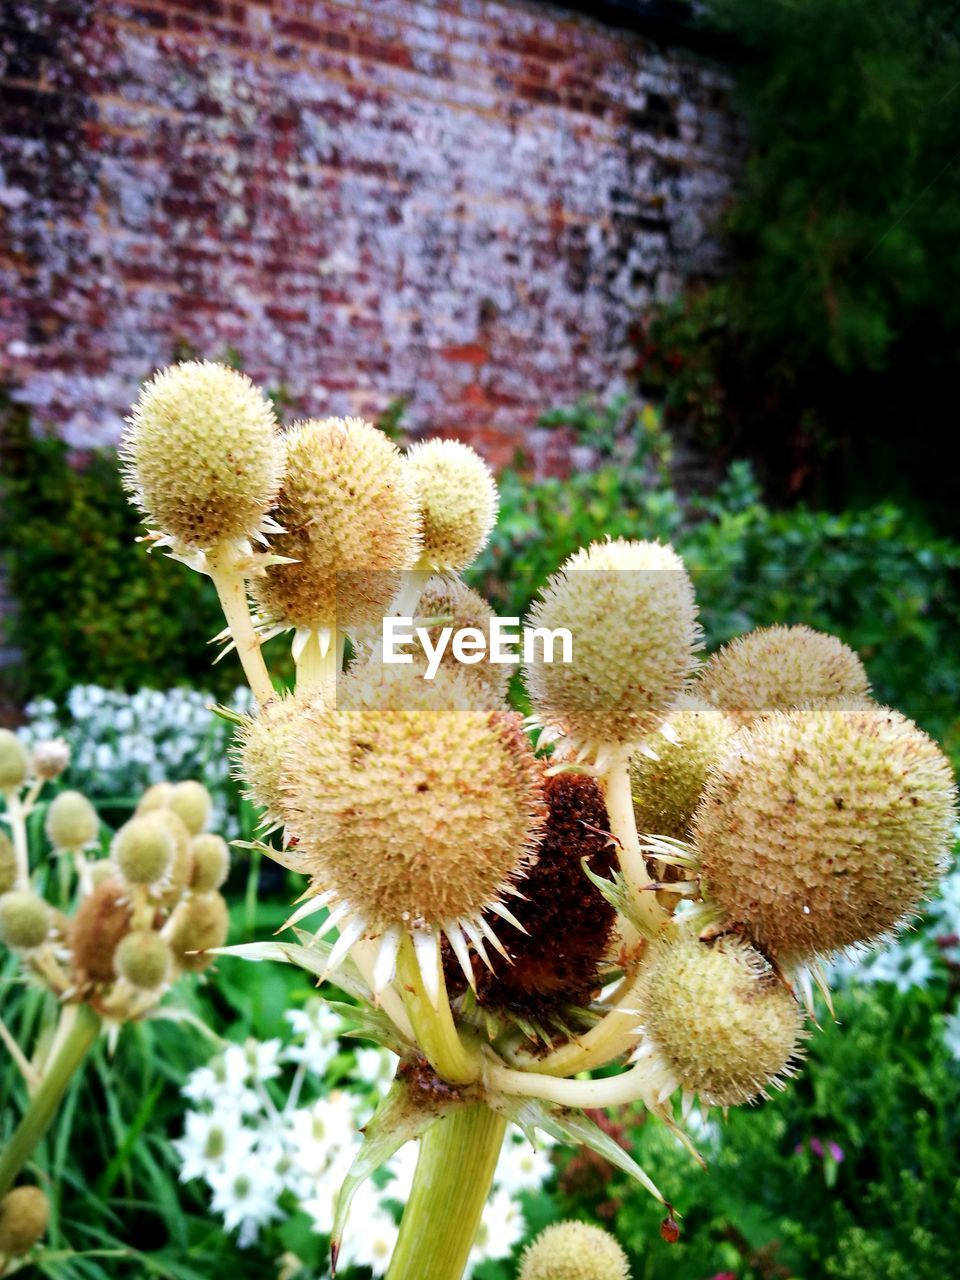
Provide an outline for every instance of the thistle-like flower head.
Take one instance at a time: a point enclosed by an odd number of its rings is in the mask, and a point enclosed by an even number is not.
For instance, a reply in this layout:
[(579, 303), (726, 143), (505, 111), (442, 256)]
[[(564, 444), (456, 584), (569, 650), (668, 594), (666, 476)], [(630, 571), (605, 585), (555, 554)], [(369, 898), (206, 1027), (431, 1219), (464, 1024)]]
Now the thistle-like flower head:
[(46, 1233), (49, 1222), (50, 1210), (47, 1196), (38, 1186), (24, 1185), (13, 1189), (0, 1200), (0, 1254), (16, 1258), (27, 1253)]
[(226, 879), (230, 868), (230, 855), (227, 843), (220, 835), (204, 832), (193, 838), (191, 845), (192, 865), (190, 888), (196, 892), (204, 892), (219, 889)]
[(133, 818), (117, 831), (112, 847), (112, 858), (125, 880), (132, 885), (156, 885), (164, 878), (174, 860), (175, 844), (163, 814), (155, 812)]
[(53, 848), (59, 850), (74, 850), (83, 849), (96, 841), (100, 828), (99, 818), (91, 802), (78, 791), (63, 791), (54, 798), (48, 809), (45, 824), (45, 831)]
[(192, 836), (200, 834), (206, 827), (210, 819), (212, 808), (212, 801), (209, 793), (202, 783), (194, 780), (185, 780), (174, 785), (169, 795), (167, 807), (178, 816)]
[[(432, 644), (437, 644), (442, 626), (452, 627), (454, 634), (471, 627), (486, 636), (494, 613), (483, 597), (458, 579), (451, 577), (433, 577), (421, 592), (417, 613), (417, 625), (425, 625), (426, 620), (441, 618), (445, 621), (428, 628)], [(498, 698), (504, 698), (511, 668), (507, 665), (492, 663), (486, 654), (481, 662), (473, 664), (462, 664), (454, 655), (452, 647), (448, 645), (440, 662), (487, 686), (491, 693)]]
[(437, 573), (459, 572), (472, 563), (485, 546), (496, 520), (499, 502), (496, 484), (489, 467), (473, 449), (459, 441), (434, 439), (411, 447), (407, 457), (407, 464), (418, 495), (423, 531), (422, 562)]
[(576, 1221), (565, 1221), (548, 1226), (525, 1250), (521, 1262), (518, 1280), (630, 1280), (630, 1270), (627, 1258), (619, 1244), (608, 1232), (592, 1225)]
[(52, 912), (45, 900), (30, 890), (15, 890), (0, 896), (0, 941), (13, 950), (28, 951), (38, 948), (46, 941), (52, 922)]
[(118, 943), (131, 930), (132, 918), (129, 889), (118, 877), (102, 879), (82, 900), (72, 921), (70, 940), (74, 974), (81, 984), (89, 982), (103, 984), (113, 981), (115, 974), (113, 959)]
[(209, 954), (193, 954), (220, 947), (225, 943), (229, 930), (229, 915), (225, 900), (218, 892), (213, 891), (193, 895), (183, 902), (174, 919), (173, 929), (169, 940), (179, 967), (196, 973), (211, 965), (216, 957)]
[(739, 725), (725, 713), (707, 705), (696, 706), (690, 703), (671, 713), (663, 732), (650, 735), (632, 759), (631, 770), (636, 823), (638, 831), (683, 840), (687, 838), (691, 821), (704, 787), (709, 769)]
[(172, 967), (172, 954), (169, 945), (159, 934), (149, 929), (132, 931), (122, 938), (114, 954), (114, 965), (116, 973), (136, 988), (145, 991), (154, 991), (164, 986), (170, 978)]
[(17, 735), (10, 730), (0, 728), (0, 792), (16, 790), (25, 783), (29, 775), (30, 761), (27, 749)]

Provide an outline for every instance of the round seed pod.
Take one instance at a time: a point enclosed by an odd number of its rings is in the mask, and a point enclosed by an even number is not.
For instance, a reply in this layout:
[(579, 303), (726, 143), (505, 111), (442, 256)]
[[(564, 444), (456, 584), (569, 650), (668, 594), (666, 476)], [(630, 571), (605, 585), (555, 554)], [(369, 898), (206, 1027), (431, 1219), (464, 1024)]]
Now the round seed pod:
[(212, 804), (211, 798), (206, 788), (198, 781), (189, 780), (178, 783), (174, 786), (170, 795), (168, 805), (169, 809), (179, 817), (191, 835), (197, 835), (204, 830), (210, 819)]
[(719, 756), (728, 740), (738, 728), (737, 722), (723, 712), (708, 706), (686, 706), (671, 714), (667, 724), (671, 736), (655, 733), (644, 743), (657, 755), (655, 760), (639, 751), (631, 761), (631, 775), (636, 823), (639, 831), (683, 840), (687, 838), (692, 818), (704, 787), (709, 769)]
[[(79, 982), (109, 983), (115, 978), (114, 954), (121, 939), (131, 930), (132, 914), (128, 887), (114, 876), (99, 881), (88, 895), (82, 899), (73, 919), (70, 938), (74, 972)], [(110, 863), (104, 862), (97, 869), (109, 867)]]
[(698, 1094), (705, 1105), (734, 1106), (762, 1095), (768, 1085), (777, 1085), (783, 1076), (792, 1074), (801, 1039), (802, 1015), (796, 1000), (755, 947), (733, 935), (725, 935), (711, 944), (702, 942), (690, 928), (682, 928), (654, 949), (639, 989), (639, 1008), (646, 1037), (656, 1046), (661, 1064), (681, 1088)]
[(55, 850), (80, 850), (92, 844), (98, 839), (100, 827), (99, 817), (91, 802), (78, 791), (63, 791), (54, 798), (48, 809), (45, 822), (46, 836)]
[(548, 582), (530, 612), (528, 622), (531, 627), (568, 630), (572, 640), (572, 662), (544, 661), (544, 648), (525, 669), (527, 687), (539, 718), (560, 731), (572, 744), (584, 748), (637, 743), (663, 721), (693, 669), (699, 633), (693, 588), (682, 562), (671, 547), (655, 543), (618, 540), (594, 544), (575, 553)]
[[(247, 797), (265, 811), (265, 822), (281, 823), (284, 799), (281, 783), (284, 762), (292, 735), (297, 732), (297, 722), (310, 703), (308, 699), (289, 694), (266, 703), (255, 716), (248, 717), (238, 730), (234, 746), (235, 775), (247, 784)], [(315, 705), (321, 706), (325, 694), (319, 693)]]
[(437, 573), (460, 572), (474, 561), (486, 544), (496, 520), (499, 502), (497, 487), (490, 468), (473, 449), (459, 441), (434, 439), (411, 447), (407, 456), (407, 464), (418, 494), (423, 532), (422, 562)]
[(379, 626), (399, 586), (401, 572), (414, 566), (420, 547), (416, 496), (398, 449), (384, 434), (361, 418), (330, 419), (299, 422), (285, 433), (287, 471), (274, 515), (285, 531), (271, 539), (272, 550), (296, 562), (273, 565), (251, 582), (251, 589), (263, 612), (273, 623), (298, 628), (339, 628), (343, 630)]
[(111, 861), (107, 858), (102, 858), (91, 863), (89, 868), (92, 887), (96, 887), (115, 876), (116, 870)]
[(178, 964), (185, 970), (199, 972), (213, 963), (215, 957), (208, 954), (190, 954), (224, 946), (229, 930), (229, 917), (226, 902), (217, 891), (194, 895), (183, 903), (177, 913), (170, 943)]
[(49, 1223), (49, 1201), (39, 1186), (23, 1185), (13, 1189), (0, 1200), (0, 1256), (17, 1257), (26, 1254), (46, 1233)]
[(192, 852), (192, 838), (188, 829), (180, 817), (170, 809), (161, 809), (156, 811), (156, 818), (164, 827), (172, 839), (174, 851), (172, 862), (165, 878), (159, 888), (157, 899), (161, 907), (170, 908), (179, 901), (189, 884), (193, 873)]
[(0, 941), (13, 950), (31, 950), (40, 946), (46, 941), (51, 925), (51, 909), (44, 899), (29, 890), (15, 890), (0, 896)]
[(0, 830), (0, 895), (5, 894), (13, 888), (16, 882), (17, 874), (17, 861), (15, 851), (12, 843), (4, 831)]
[(189, 546), (208, 550), (225, 541), (245, 540), (257, 534), (276, 498), (282, 476), (283, 452), (272, 404), (247, 376), (218, 363), (189, 361), (162, 370), (143, 386), (120, 444), (125, 485), (149, 524)]
[(53, 781), (64, 772), (70, 763), (71, 753), (70, 747), (62, 737), (41, 741), (35, 745), (32, 752), (31, 765), (33, 776), (42, 781)]
[(25, 783), (29, 775), (30, 761), (27, 749), (16, 734), (7, 729), (0, 728), (0, 792), (17, 790)]
[(483, 707), (474, 682), (442, 668), (431, 683), (404, 675), (407, 667), (360, 668), (342, 680), (336, 707), (306, 713), (290, 746), (284, 777), (286, 821), (298, 840), (293, 856), (298, 868), (340, 895), (369, 926), (389, 927), (414, 919), (433, 927), (476, 913), (499, 898), (504, 885), (522, 871), (539, 836), (544, 815), (541, 772), (517, 714)]
[(518, 1280), (630, 1280), (630, 1269), (626, 1255), (616, 1240), (607, 1232), (597, 1227), (577, 1221), (565, 1221), (548, 1226), (525, 1250), (522, 1257)]
[(120, 942), (115, 951), (113, 960), (116, 974), (140, 990), (153, 991), (163, 986), (168, 981), (172, 967), (172, 956), (170, 947), (158, 933), (148, 929), (128, 933)]
[(870, 692), (868, 679), (859, 656), (835, 636), (818, 632), (806, 626), (774, 626), (753, 631), (730, 642), (713, 655), (700, 671), (695, 687), (697, 696), (746, 724), (767, 712), (840, 699), (860, 698), (867, 700)]
[(229, 873), (230, 855), (227, 843), (218, 835), (210, 833), (202, 833), (193, 838), (191, 847), (192, 855), (192, 871), (190, 886), (195, 892), (205, 892), (220, 888)]
[(175, 846), (163, 813), (156, 812), (131, 818), (116, 834), (111, 850), (113, 860), (127, 882), (140, 885), (155, 885), (165, 876), (174, 858)]
[(140, 815), (162, 809), (169, 809), (173, 790), (173, 784), (166, 782), (161, 782), (152, 785), (145, 790), (136, 807), (136, 814)]
[[(432, 643), (437, 644), (443, 626), (453, 627), (454, 634), (464, 629), (472, 628), (488, 638), (493, 611), (481, 595), (456, 579), (436, 577), (430, 580), (421, 594), (415, 625), (423, 626), (425, 621), (434, 618), (444, 618), (448, 621), (427, 628)], [(487, 653), (477, 663), (463, 663), (455, 656), (452, 646), (448, 644), (441, 660), (441, 666), (448, 666), (482, 683), (498, 701), (504, 698), (512, 667), (491, 662)], [(425, 659), (415, 651), (414, 660), (425, 666)]]
[(939, 748), (907, 718), (880, 706), (840, 707), (824, 706), (772, 714), (739, 731), (709, 776), (692, 828), (707, 893), (724, 908), (730, 924), (739, 926), (768, 953), (786, 961), (878, 938), (897, 926), (914, 911), (945, 864), (956, 819), (956, 793), (951, 766)]

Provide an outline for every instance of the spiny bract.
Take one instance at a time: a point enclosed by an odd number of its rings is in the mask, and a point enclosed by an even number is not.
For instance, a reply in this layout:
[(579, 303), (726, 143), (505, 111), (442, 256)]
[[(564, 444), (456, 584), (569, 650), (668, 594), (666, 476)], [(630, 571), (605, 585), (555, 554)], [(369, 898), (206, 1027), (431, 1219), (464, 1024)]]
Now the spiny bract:
[(522, 1257), (518, 1280), (630, 1280), (630, 1271), (626, 1256), (617, 1241), (608, 1233), (600, 1228), (578, 1221), (567, 1221), (550, 1225), (528, 1246)]
[(400, 573), (414, 565), (420, 548), (417, 504), (412, 482), (397, 447), (379, 430), (359, 418), (333, 418), (298, 422), (285, 433), (286, 474), (274, 515), (285, 531), (271, 538), (272, 551), (297, 562), (272, 565), (250, 584), (268, 622), (287, 627), (345, 629), (379, 626), (400, 584)]
[(503, 886), (521, 870), (538, 835), (543, 815), (541, 774), (518, 715), (478, 705), (474, 683), (442, 668), (432, 683), (404, 676), (405, 667), (362, 667), (342, 681), (336, 708), (307, 713), (290, 748), (284, 781), (287, 828), (297, 836), (296, 864), (323, 889), (332, 888), (372, 928), (419, 922), (435, 927), (477, 912), (499, 899)]
[(28, 777), (30, 762), (27, 750), (16, 734), (7, 729), (0, 728), (0, 792), (15, 790), (22, 786)]
[(218, 363), (189, 361), (162, 370), (144, 385), (124, 433), (120, 451), (124, 466), (124, 482), (148, 523), (188, 546), (208, 550), (225, 541), (243, 541), (257, 535), (279, 489), (283, 466), (283, 453), (271, 403), (246, 375)]
[(446, 573), (462, 570), (472, 563), (486, 544), (496, 519), (499, 501), (496, 484), (488, 466), (473, 449), (459, 441), (435, 439), (413, 446), (407, 456), (407, 465), (418, 495), (422, 524), (423, 544), (421, 562), (435, 572)]
[(869, 698), (869, 682), (861, 660), (856, 653), (835, 636), (798, 625), (763, 628), (734, 639), (712, 656), (699, 673), (694, 691), (701, 698), (746, 724), (764, 713), (839, 698)]
[(692, 829), (707, 893), (724, 908), (730, 923), (739, 925), (769, 953), (788, 961), (879, 937), (912, 914), (946, 861), (955, 820), (955, 788), (950, 764), (937, 746), (908, 719), (887, 708), (866, 704), (862, 707), (818, 707), (771, 715), (738, 732), (709, 777)]
[(528, 626), (568, 629), (572, 640), (572, 662), (544, 661), (541, 648), (535, 661), (526, 667), (526, 684), (540, 720), (560, 730), (578, 748), (635, 744), (661, 723), (694, 667), (699, 632), (693, 588), (682, 562), (671, 546), (618, 539), (579, 550), (551, 577), (529, 615)]
[(687, 705), (672, 713), (667, 723), (670, 737), (662, 733), (652, 735), (642, 744), (655, 753), (657, 759), (638, 751), (630, 762), (636, 825), (641, 833), (655, 834), (682, 840), (688, 836), (690, 823), (704, 787), (708, 771), (737, 727), (737, 723), (723, 712), (711, 707)]
[(52, 846), (59, 850), (76, 850), (85, 848), (97, 839), (100, 827), (99, 818), (91, 802), (78, 791), (63, 791), (54, 798), (48, 809), (45, 824), (45, 831)]
[(802, 1028), (802, 1015), (796, 1000), (755, 947), (730, 934), (709, 943), (702, 942), (689, 927), (679, 927), (673, 936), (656, 945), (639, 987), (639, 1009), (646, 1039), (655, 1049), (669, 1081), (698, 1096), (705, 1105), (735, 1106), (763, 1094), (767, 1086), (792, 1073)]

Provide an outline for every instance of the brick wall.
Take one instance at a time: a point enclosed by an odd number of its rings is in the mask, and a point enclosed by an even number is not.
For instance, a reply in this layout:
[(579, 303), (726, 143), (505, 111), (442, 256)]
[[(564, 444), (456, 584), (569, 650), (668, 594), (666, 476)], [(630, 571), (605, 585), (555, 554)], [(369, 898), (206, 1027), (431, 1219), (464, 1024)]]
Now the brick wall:
[(257, 380), (287, 387), (300, 413), (376, 413), (402, 394), (414, 427), (466, 435), (496, 461), (505, 461), (529, 434), (539, 411), (614, 385), (623, 364), (625, 331), (640, 305), (718, 267), (710, 224), (724, 200), (739, 151), (738, 127), (728, 110), (724, 72), (693, 52), (655, 45), (644, 32), (605, 25), (574, 9), (513, 0), (0, 0), (0, 379), (79, 447), (114, 439), (140, 378), (182, 344), (210, 356), (233, 346)]

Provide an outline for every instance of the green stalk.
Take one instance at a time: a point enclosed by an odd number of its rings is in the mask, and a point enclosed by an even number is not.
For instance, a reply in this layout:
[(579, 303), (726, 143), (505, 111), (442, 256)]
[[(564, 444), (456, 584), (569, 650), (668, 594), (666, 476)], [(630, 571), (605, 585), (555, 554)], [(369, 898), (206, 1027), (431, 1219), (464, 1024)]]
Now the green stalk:
[(87, 1005), (78, 1005), (72, 1026), (60, 1042), (44, 1071), (40, 1084), (31, 1098), (20, 1122), (0, 1158), (0, 1199), (12, 1188), (20, 1172), (45, 1134), (71, 1080), (97, 1038), (100, 1028), (100, 1019)]
[(505, 1132), (506, 1120), (481, 1103), (455, 1111), (437, 1120), (423, 1136), (411, 1193), (404, 1212), (398, 1240), (386, 1280), (461, 1280), (491, 1186)]

